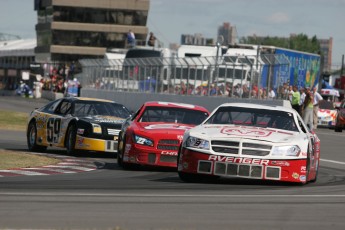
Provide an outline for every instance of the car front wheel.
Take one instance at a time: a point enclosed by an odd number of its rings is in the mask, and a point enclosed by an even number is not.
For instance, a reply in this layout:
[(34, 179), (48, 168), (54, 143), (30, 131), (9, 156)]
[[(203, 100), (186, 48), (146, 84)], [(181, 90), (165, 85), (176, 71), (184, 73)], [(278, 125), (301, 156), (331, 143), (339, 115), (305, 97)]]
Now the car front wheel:
[[(179, 178), (184, 182), (192, 183), (207, 182), (212, 182), (220, 178), (219, 177), (219, 176), (210, 175), (200, 174), (188, 173), (180, 171), (178, 171)], [(182, 146), (180, 146), (177, 159), (177, 166), (179, 166), (181, 158)]]
[(45, 146), (41, 146), (37, 144), (37, 129), (36, 125), (34, 121), (33, 121), (31, 122), (30, 122), (28, 127), (27, 134), (27, 141), (28, 149), (31, 151), (37, 152), (42, 151), (44, 151), (48, 148)]
[[(315, 174), (314, 178), (310, 179), (309, 179), (312, 166), (312, 162), (311, 160), (314, 155), (314, 150), (312, 146), (310, 145), (308, 145), (307, 159), (307, 163), (306, 167), (307, 171), (306, 176), (306, 181), (301, 184), (312, 183), (313, 183), (317, 181), (319, 165), (319, 162), (315, 162), (313, 166), (314, 168), (315, 166)], [(316, 158), (315, 160), (317, 160)]]
[(121, 143), (121, 148), (118, 148), (117, 162), (119, 166), (126, 170), (135, 169), (137, 169), (138, 165), (137, 164), (129, 163), (123, 161), (124, 157), (124, 155), (126, 147), (126, 135), (124, 134), (123, 140), (120, 140), (119, 147)]

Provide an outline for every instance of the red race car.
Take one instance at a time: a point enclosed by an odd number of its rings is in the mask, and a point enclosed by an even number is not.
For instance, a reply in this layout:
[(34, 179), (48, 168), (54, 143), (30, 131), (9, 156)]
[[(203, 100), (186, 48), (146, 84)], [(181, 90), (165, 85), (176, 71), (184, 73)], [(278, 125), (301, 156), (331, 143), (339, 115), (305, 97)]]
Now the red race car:
[(130, 166), (146, 165), (151, 166), (177, 167), (177, 160), (178, 150), (183, 138), (184, 132), (189, 129), (203, 122), (209, 116), (209, 111), (203, 107), (189, 104), (166, 102), (146, 102), (141, 107), (131, 118), (127, 119), (123, 125), (119, 135), (118, 154), (117, 159), (118, 165), (126, 169)]

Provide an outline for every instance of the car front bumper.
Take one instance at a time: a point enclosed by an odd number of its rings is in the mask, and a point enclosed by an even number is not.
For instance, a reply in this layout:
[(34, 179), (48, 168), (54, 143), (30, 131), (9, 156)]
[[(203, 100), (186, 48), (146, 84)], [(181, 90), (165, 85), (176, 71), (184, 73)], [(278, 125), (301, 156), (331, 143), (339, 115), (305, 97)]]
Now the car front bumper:
[(293, 159), (295, 160), (287, 159), (267, 159), (255, 158), (213, 155), (198, 152), (183, 148), (182, 149), (178, 166), (178, 171), (187, 173), (211, 175), (226, 177), (232, 177), (265, 180), (271, 180), (291, 182), (306, 183), (307, 169), (306, 167), (307, 163), (306, 159)]
[(173, 150), (162, 150), (156, 149), (152, 147), (143, 146), (138, 144), (126, 144), (125, 149), (125, 151), (123, 159), (124, 162), (150, 166), (172, 167), (176, 168), (177, 166), (177, 158), (178, 152)]
[(118, 141), (112, 140), (95, 139), (95, 138), (84, 137), (79, 135), (77, 135), (75, 146), (75, 149), (91, 151), (106, 152), (111, 152), (116, 153), (117, 151)]

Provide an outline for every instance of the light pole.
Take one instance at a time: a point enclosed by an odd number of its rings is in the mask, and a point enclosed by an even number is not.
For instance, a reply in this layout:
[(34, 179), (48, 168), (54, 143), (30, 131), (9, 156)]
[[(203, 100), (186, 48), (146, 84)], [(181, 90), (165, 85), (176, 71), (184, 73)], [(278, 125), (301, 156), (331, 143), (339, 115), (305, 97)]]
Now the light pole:
[[(218, 65), (219, 51), (221, 46), (224, 41), (224, 37), (221, 35), (219, 36), (218, 37), (217, 42), (216, 44), (217, 48), (215, 64), (215, 77), (214, 75), (215, 79), (214, 79), (215, 81), (215, 87), (217, 88), (218, 83), (218, 79), (219, 71)], [(216, 96), (218, 96), (218, 91), (216, 91)], [(210, 92), (210, 83), (209, 85), (209, 94)]]

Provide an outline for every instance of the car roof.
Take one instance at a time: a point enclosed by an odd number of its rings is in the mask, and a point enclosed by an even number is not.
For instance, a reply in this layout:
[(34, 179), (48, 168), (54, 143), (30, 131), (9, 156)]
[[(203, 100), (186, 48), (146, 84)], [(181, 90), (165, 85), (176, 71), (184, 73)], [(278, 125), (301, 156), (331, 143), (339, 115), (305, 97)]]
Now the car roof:
[(297, 113), (297, 111), (292, 108), (287, 107), (283, 106), (262, 104), (248, 103), (223, 103), (225, 104), (221, 104), (218, 108), (223, 107), (241, 107), (246, 108), (263, 109), (279, 111), (283, 111), (293, 113)]
[(166, 107), (183, 108), (189, 109), (198, 110), (206, 112), (209, 112), (206, 108), (198, 105), (189, 104), (176, 102), (157, 101), (156, 101), (149, 101), (144, 103), (144, 106), (149, 106)]
[(97, 101), (103, 102), (116, 103), (116, 102), (109, 100), (96, 98), (82, 97), (66, 97), (63, 99), (68, 99), (72, 101)]

